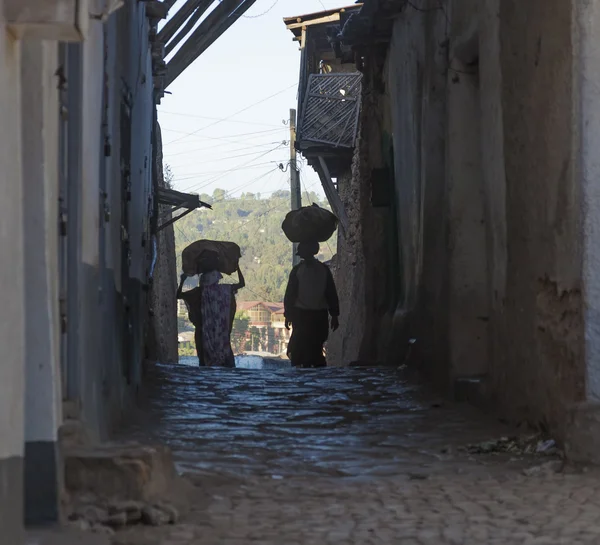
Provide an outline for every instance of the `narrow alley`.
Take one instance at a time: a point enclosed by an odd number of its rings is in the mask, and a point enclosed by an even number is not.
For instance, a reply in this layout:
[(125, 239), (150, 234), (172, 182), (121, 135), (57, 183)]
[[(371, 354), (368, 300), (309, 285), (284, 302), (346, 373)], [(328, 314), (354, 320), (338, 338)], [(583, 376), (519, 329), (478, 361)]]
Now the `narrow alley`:
[[(0, 0), (0, 115), (5, 127), (0, 145), (0, 285), (0, 545), (599, 545), (600, 535), (600, 0)], [(286, 215), (310, 209), (333, 219), (326, 237), (300, 221), (292, 237)], [(198, 243), (237, 248), (232, 259), (194, 259), (184, 267), (184, 250)]]
[[(173, 450), (177, 464), (188, 480), (198, 484), (186, 502), (189, 508), (178, 525), (152, 529), (135, 527), (117, 534), (117, 545), (180, 545), (196, 543), (239, 545), (248, 543), (297, 545), (322, 544), (542, 544), (596, 544), (600, 540), (599, 481), (586, 472), (562, 471), (562, 462), (556, 454), (534, 452), (544, 443), (494, 422), (469, 406), (448, 404), (432, 397), (392, 368), (332, 368), (322, 371), (298, 371), (290, 369), (207, 369), (179, 366), (156, 366), (141, 420), (129, 433), (146, 442), (166, 442)], [(523, 443), (493, 442), (513, 434), (525, 439)], [(502, 453), (501, 444), (512, 444), (514, 448)]]

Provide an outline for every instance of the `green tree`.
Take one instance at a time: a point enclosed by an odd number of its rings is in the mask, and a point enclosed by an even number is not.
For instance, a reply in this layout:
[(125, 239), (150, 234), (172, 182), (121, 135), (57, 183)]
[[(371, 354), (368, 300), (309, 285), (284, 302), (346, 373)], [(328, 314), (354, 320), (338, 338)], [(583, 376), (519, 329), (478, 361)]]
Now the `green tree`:
[(250, 321), (248, 314), (244, 311), (237, 311), (233, 322), (232, 337), (232, 345), (236, 353), (242, 352), (245, 348), (246, 339)]
[[(181, 271), (181, 252), (188, 245), (198, 239), (229, 240), (238, 244), (243, 252), (240, 264), (246, 278), (246, 288), (240, 291), (237, 297), (241, 300), (260, 300), (270, 302), (281, 302), (292, 264), (292, 245), (281, 231), (281, 225), (290, 207), (290, 192), (283, 190), (275, 191), (270, 195), (260, 199), (258, 194), (247, 193), (239, 197), (228, 196), (224, 190), (216, 189), (210, 198), (204, 194), (201, 199), (213, 203), (213, 210), (201, 209), (191, 213), (175, 223), (177, 266)], [(321, 245), (321, 253), (318, 258), (326, 262), (336, 252), (336, 235), (329, 241)], [(311, 201), (328, 208), (328, 204), (317, 195), (310, 194)], [(305, 194), (303, 194), (304, 204), (310, 204)], [(235, 274), (230, 280), (226, 277), (226, 281), (235, 281)]]

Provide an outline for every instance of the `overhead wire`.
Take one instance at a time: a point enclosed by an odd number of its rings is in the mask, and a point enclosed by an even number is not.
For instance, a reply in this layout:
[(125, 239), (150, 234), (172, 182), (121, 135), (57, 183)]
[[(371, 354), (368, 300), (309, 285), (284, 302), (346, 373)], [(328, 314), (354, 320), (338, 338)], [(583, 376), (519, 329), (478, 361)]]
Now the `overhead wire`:
[(267, 14), (278, 4), (279, 0), (275, 0), (273, 4), (266, 10), (263, 12), (256, 15), (242, 15), (243, 18), (252, 19), (256, 19), (261, 17)]
[(257, 151), (236, 155), (221, 157), (216, 157), (216, 158), (200, 162), (187, 163), (187, 165), (178, 165), (181, 167), (192, 165), (201, 165), (233, 159), (244, 157), (253, 156), (257, 155)]
[[(281, 144), (287, 146), (289, 142), (285, 141), (277, 142), (279, 141), (272, 141), (267, 143), (247, 146), (239, 148), (228, 150), (219, 150), (223, 153), (235, 153), (239, 151), (243, 151), (247, 150), (267, 147), (271, 147), (276, 144)], [(188, 151), (190, 153), (194, 153), (206, 151), (211, 150), (218, 146), (214, 146), (216, 147), (202, 148)], [(187, 163), (185, 164), (178, 164), (178, 167), (186, 166), (194, 163)], [(229, 157), (223, 157), (224, 161)]]
[[(249, 132), (247, 133), (237, 133), (232, 135), (220, 136), (211, 136), (201, 135), (196, 137), (200, 139), (204, 139), (215, 140), (213, 139), (221, 140), (230, 138), (235, 137), (244, 136), (248, 136), (276, 132), (286, 128), (282, 126), (281, 127)], [(161, 126), (161, 131), (171, 132), (188, 135), (194, 131), (182, 131), (175, 129), (171, 129)]]
[(232, 196), (236, 192), (246, 188), (260, 180), (273, 174), (277, 170), (276, 168), (264, 173), (250, 181), (245, 183), (230, 190), (226, 191), (226, 195), (224, 198), (214, 201), (213, 200), (213, 205), (218, 203), (223, 202)]
[[(220, 143), (213, 146), (204, 147), (198, 148), (194, 148), (176, 153), (172, 154), (164, 154), (168, 157), (175, 157), (192, 153), (213, 150), (220, 147), (227, 146), (232, 144), (236, 145), (241, 145), (253, 139), (249, 138), (243, 141), (229, 141)], [(247, 149), (263, 147), (267, 146), (271, 146), (275, 144), (286, 142), (287, 146), (287, 141), (283, 140), (281, 141), (275, 141), (263, 142), (237, 149), (231, 151), (239, 151), (242, 149)]]
[[(222, 178), (228, 174), (237, 170), (244, 168), (249, 168), (254, 161), (259, 159), (271, 153), (281, 147), (281, 144), (263, 153), (254, 159), (246, 162), (226, 171), (219, 175), (211, 179), (206, 181), (208, 185), (209, 184)], [(195, 186), (191, 186), (187, 189), (189, 189)]]
[(159, 109), (159, 115), (163, 114), (176, 116), (180, 116), (188, 118), (195, 118), (232, 123), (244, 124), (260, 126), (279, 127), (279, 125), (272, 124), (266, 123), (242, 120), (236, 120), (225, 118), (212, 117), (186, 113), (166, 111), (166, 110)]
[(211, 179), (216, 176), (245, 169), (249, 169), (261, 167), (271, 164), (271, 160), (253, 165), (250, 165), (233, 169), (214, 171), (196, 172), (186, 174), (178, 177), (177, 180), (181, 182), (182, 181), (191, 180), (209, 176), (204, 180), (181, 189), (178, 190), (183, 191), (191, 191), (195, 187), (206, 182), (210, 183)]
[(294, 87), (296, 87), (298, 82), (295, 83), (273, 94), (239, 110), (228, 116), (215, 121), (205, 126), (200, 128), (194, 132), (186, 136), (183, 136), (165, 144), (165, 146), (171, 145), (187, 137), (192, 136), (198, 133), (216, 125), (223, 122), (227, 121), (235, 116), (248, 110), (273, 98), (285, 92)]

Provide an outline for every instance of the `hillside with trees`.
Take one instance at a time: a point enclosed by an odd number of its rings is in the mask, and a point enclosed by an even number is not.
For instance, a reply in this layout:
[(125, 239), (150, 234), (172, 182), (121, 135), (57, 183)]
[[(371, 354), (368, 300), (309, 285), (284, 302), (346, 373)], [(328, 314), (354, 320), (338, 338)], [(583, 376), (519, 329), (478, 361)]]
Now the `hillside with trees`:
[[(238, 293), (238, 300), (259, 300), (273, 302), (282, 302), (288, 276), (292, 265), (292, 245), (281, 230), (281, 225), (286, 214), (290, 208), (290, 191), (277, 191), (266, 197), (252, 193), (244, 193), (237, 197), (229, 196), (224, 190), (216, 189), (212, 195), (203, 194), (199, 198), (213, 206), (213, 210), (205, 209), (196, 210), (175, 223), (175, 233), (178, 271), (181, 271), (181, 252), (189, 244), (199, 239), (228, 240), (238, 244), (242, 252), (241, 267), (246, 279), (247, 288)], [(322, 244), (319, 259), (325, 261), (330, 259), (336, 250), (336, 234), (331, 240)], [(328, 208), (328, 204), (315, 193), (303, 195), (303, 204), (315, 203)]]

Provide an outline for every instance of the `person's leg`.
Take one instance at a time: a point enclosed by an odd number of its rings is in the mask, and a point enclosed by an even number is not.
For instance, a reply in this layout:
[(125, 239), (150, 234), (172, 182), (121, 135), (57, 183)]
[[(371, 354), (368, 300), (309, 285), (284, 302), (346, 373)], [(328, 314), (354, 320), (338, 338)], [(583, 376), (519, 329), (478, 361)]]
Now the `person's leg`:
[(291, 363), (292, 367), (297, 367), (299, 366), (297, 346), (297, 337), (296, 328), (294, 327), (288, 344), (288, 348), (287, 353)]
[(324, 344), (327, 340), (329, 332), (329, 317), (327, 311), (315, 311), (313, 318), (313, 324), (314, 332), (313, 336), (314, 342), (314, 346), (312, 352), (312, 366), (318, 368), (326, 367), (327, 364), (323, 349)]

